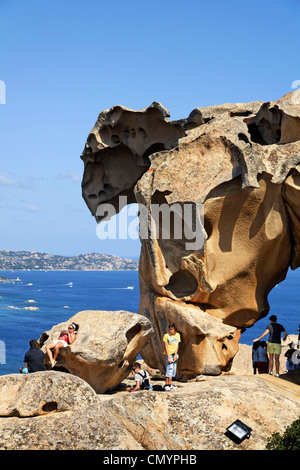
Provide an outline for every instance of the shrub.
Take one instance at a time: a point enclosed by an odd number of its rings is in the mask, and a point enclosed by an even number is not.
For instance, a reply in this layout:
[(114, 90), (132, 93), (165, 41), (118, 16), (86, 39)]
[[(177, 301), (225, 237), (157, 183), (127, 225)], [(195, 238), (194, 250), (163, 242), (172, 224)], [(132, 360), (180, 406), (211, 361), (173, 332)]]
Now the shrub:
[(289, 425), (281, 436), (278, 432), (272, 434), (272, 436), (268, 440), (266, 448), (268, 450), (300, 450), (300, 418)]

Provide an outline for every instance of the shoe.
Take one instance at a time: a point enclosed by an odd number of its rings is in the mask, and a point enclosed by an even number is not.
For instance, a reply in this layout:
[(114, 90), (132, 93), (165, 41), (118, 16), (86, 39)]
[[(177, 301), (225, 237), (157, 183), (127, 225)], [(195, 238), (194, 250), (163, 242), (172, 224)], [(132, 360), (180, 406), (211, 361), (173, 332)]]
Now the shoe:
[(164, 391), (170, 391), (171, 390), (170, 386), (165, 386), (164, 389)]
[(53, 368), (54, 368), (57, 362), (58, 361), (53, 361), (52, 365), (50, 366)]
[(170, 390), (175, 390), (179, 387), (171, 385), (170, 388)]
[(273, 375), (273, 371), (271, 371), (270, 370), (269, 375)]
[(277, 374), (274, 376), (279, 377), (280, 376), (279, 373), (275, 373)]

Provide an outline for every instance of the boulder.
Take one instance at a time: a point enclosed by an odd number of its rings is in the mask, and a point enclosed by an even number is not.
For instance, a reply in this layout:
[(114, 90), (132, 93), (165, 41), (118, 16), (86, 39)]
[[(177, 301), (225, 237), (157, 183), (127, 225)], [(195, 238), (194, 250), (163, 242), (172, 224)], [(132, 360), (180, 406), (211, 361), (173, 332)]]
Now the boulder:
[[(299, 417), (299, 386), (286, 383), (287, 389), (285, 389), (284, 380), (273, 377), (267, 376), (270, 382), (265, 381), (261, 376), (248, 376), (240, 377), (229, 375), (215, 376), (205, 381), (183, 384), (175, 392), (138, 392), (129, 396), (120, 395), (109, 402), (109, 409), (142, 447), (148, 450), (219, 450), (265, 450), (268, 437), (273, 433), (278, 432), (282, 433), (286, 427)], [(251, 438), (238, 445), (234, 443), (225, 434), (227, 429), (237, 418), (252, 429)]]
[[(204, 450), (264, 450), (268, 439), (274, 431), (282, 433), (299, 415), (299, 387), (283, 380), (268, 376), (268, 382), (259, 376), (241, 377), (227, 375), (211, 377), (201, 382), (180, 384), (178, 390), (171, 392), (141, 391), (133, 393), (122, 392), (109, 396), (99, 395), (84, 381), (76, 376), (55, 371), (46, 371), (26, 375), (14, 374), (0, 377), (0, 450), (107, 450), (111, 452), (115, 450), (145, 450), (172, 451), (187, 450), (191, 451)], [(225, 435), (227, 427), (233, 423), (238, 418), (253, 430), (249, 439), (237, 445)], [(145, 459), (144, 454), (140, 454), (139, 459)]]
[(45, 371), (26, 375), (14, 374), (0, 377), (0, 450), (96, 450), (109, 449), (114, 450), (141, 449), (141, 447), (119, 423), (113, 415), (99, 399), (96, 393), (85, 381), (73, 375), (52, 371)]
[[(140, 351), (152, 335), (153, 330), (149, 321), (143, 316), (125, 311), (81, 311), (67, 321), (56, 325), (49, 331), (42, 334), (39, 340), (39, 345), (45, 353), (45, 346), (59, 337), (60, 331), (65, 330), (70, 323), (74, 322), (80, 325), (76, 341), (67, 347), (60, 349), (55, 368), (69, 372), (81, 378), (91, 385), (97, 393), (103, 393), (115, 387), (130, 373), (132, 365)], [(49, 364), (47, 355), (45, 361)]]
[(232, 361), (238, 350), (241, 333), (269, 313), (268, 294), (273, 287), (284, 280), (290, 266), (293, 270), (300, 265), (299, 233), (300, 215), (299, 193), (300, 187), (300, 101), (296, 90), (277, 101), (229, 104), (194, 109), (186, 120), (169, 121), (169, 113), (159, 102), (139, 111), (117, 106), (101, 113), (87, 140), (82, 156), (84, 167), (82, 185), (83, 195), (88, 207), (99, 224), (110, 203), (117, 210), (123, 208), (125, 196), (128, 203), (135, 202), (139, 203), (141, 251), (139, 266), (140, 288), (140, 314), (148, 318), (154, 329), (154, 334), (141, 353), (143, 358), (150, 367), (164, 369), (162, 339), (170, 322), (178, 323), (182, 339), (179, 352), (178, 378), (191, 378), (201, 374), (219, 374), (230, 369)]

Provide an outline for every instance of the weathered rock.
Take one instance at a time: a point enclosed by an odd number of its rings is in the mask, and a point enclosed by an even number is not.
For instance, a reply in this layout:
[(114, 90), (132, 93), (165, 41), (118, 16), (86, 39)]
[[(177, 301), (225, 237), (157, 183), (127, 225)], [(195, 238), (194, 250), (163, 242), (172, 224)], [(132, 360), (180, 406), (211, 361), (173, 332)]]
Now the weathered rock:
[(46, 371), (26, 375), (14, 374), (0, 377), (0, 450), (95, 450), (108, 449), (123, 450), (141, 447), (120, 424), (113, 415), (99, 399), (93, 389), (84, 381), (72, 375), (53, 371)]
[[(294, 392), (295, 385), (288, 396), (273, 384), (275, 380), (282, 382), (281, 379), (272, 378), (273, 382), (269, 384), (259, 376), (247, 377), (228, 376), (211, 378), (206, 381), (185, 385), (175, 392), (168, 393), (152, 392), (140, 392), (126, 396), (117, 397), (110, 402), (110, 410), (134, 438), (138, 442), (147, 450), (161, 450), (165, 449), (180, 450), (228, 450), (232, 449), (251, 450), (265, 450), (267, 439), (274, 432), (283, 432), (286, 426), (290, 425), (299, 415), (299, 394)], [(238, 446), (225, 436), (226, 428), (238, 418), (252, 429), (251, 437)]]
[(134, 313), (123, 311), (83, 311), (78, 313), (66, 322), (56, 325), (48, 332), (42, 334), (39, 342), (45, 352), (45, 345), (54, 340), (58, 339), (60, 332), (73, 322), (79, 324), (79, 330), (76, 341), (72, 345), (60, 349), (55, 368), (61, 368), (83, 379), (93, 387), (96, 392), (102, 393), (115, 387), (130, 373), (132, 365), (141, 349), (150, 338), (153, 330), (149, 321), (143, 316)]
[[(296, 268), (300, 263), (299, 233), (300, 145), (300, 101), (296, 91), (275, 102), (259, 102), (232, 104), (195, 109), (187, 120), (169, 122), (166, 110), (157, 103), (144, 110), (136, 111), (118, 106), (101, 114), (87, 141), (82, 157), (86, 165), (82, 184), (84, 200), (98, 221), (97, 210), (104, 203), (110, 203), (118, 209), (118, 196), (130, 194), (129, 203), (135, 199), (140, 205), (141, 238), (142, 246), (139, 268), (141, 296), (139, 313), (146, 316), (153, 324), (154, 334), (141, 354), (150, 367), (164, 369), (162, 339), (168, 324), (174, 321), (179, 325), (182, 338), (179, 355), (178, 377), (190, 378), (201, 373), (218, 374), (229, 369), (237, 350), (241, 332), (269, 313), (268, 294), (275, 285), (284, 280), (289, 267)], [(158, 227), (157, 206), (174, 210), (174, 222), (170, 227), (168, 216)], [(195, 224), (203, 211), (203, 225)]]
[(112, 204), (116, 204), (115, 208), (119, 210), (118, 201), (115, 197), (121, 195), (126, 195), (129, 203), (135, 201), (133, 189), (135, 184), (150, 165), (149, 155), (160, 150), (174, 148), (179, 138), (185, 136), (185, 128), (189, 128), (202, 123), (201, 113), (196, 110), (187, 119), (171, 123), (167, 119), (170, 112), (159, 103), (155, 102), (151, 106), (141, 111), (134, 112), (130, 109), (120, 106), (116, 106), (107, 111), (102, 111), (94, 127), (90, 133), (81, 156), (85, 163), (84, 177), (82, 183), (83, 197), (94, 216), (98, 206), (102, 202), (109, 200)]
[[(268, 376), (266, 381), (259, 376), (247, 377), (226, 376), (210, 378), (203, 382), (181, 384), (175, 392), (155, 392), (143, 391), (130, 394), (124, 391), (110, 397), (98, 395), (86, 382), (72, 375), (53, 371), (47, 371), (26, 375), (16, 374), (0, 377), (0, 449), (19, 450), (187, 450), (264, 450), (268, 439), (274, 431), (282, 433), (299, 415), (299, 395), (291, 385), (283, 380)], [(225, 436), (226, 429), (235, 419), (240, 419), (252, 429), (251, 438), (238, 445)]]

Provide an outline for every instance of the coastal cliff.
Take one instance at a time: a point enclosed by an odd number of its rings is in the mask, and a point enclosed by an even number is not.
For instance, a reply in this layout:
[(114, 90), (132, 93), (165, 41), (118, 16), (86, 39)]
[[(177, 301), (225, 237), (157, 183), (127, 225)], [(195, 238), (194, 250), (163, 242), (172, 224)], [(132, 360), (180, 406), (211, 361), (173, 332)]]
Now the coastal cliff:
[(16, 252), (7, 250), (2, 250), (0, 253), (0, 269), (3, 270), (61, 270), (81, 270), (85, 271), (120, 270), (137, 270), (138, 266), (138, 262), (134, 260), (119, 257), (114, 255), (100, 254), (96, 253), (82, 254), (72, 257), (57, 255), (34, 251), (33, 252), (21, 251)]

